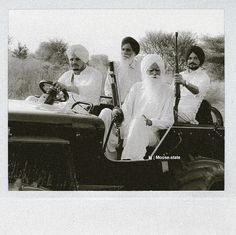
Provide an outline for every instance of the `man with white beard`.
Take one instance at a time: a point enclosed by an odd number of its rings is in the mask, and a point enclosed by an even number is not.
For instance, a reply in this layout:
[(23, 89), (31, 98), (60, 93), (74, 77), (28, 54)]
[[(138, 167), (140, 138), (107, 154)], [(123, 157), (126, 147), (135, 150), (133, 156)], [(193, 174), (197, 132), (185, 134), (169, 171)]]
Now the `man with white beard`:
[[(126, 37), (122, 40), (121, 45), (121, 58), (119, 62), (114, 62), (114, 72), (116, 76), (117, 80), (117, 85), (120, 102), (123, 103), (132, 85), (139, 81), (141, 81), (141, 77), (140, 64), (142, 57), (140, 56), (136, 56), (139, 54), (140, 48), (139, 44), (136, 40), (131, 37)], [(111, 83), (112, 80), (110, 74), (108, 73), (105, 84), (104, 89), (105, 95), (108, 96), (112, 96)]]
[[(145, 56), (141, 63), (142, 81), (134, 84), (126, 98), (124, 103), (122, 106), (122, 110), (117, 108), (112, 112), (111, 110), (107, 109), (102, 110), (100, 117), (105, 123), (105, 132), (104, 141), (105, 141), (112, 118), (119, 119), (120, 115), (124, 114), (124, 120), (120, 128), (121, 134), (124, 140), (124, 148), (121, 159), (142, 160), (146, 153), (146, 146), (153, 146), (157, 144), (159, 140), (158, 130), (166, 129), (174, 123), (173, 109), (174, 93), (170, 86), (165, 82), (165, 70), (163, 61), (159, 55), (154, 54), (150, 54)], [(112, 129), (106, 149), (106, 155), (111, 158), (116, 159), (116, 147), (118, 142), (118, 138), (115, 134), (115, 128)]]

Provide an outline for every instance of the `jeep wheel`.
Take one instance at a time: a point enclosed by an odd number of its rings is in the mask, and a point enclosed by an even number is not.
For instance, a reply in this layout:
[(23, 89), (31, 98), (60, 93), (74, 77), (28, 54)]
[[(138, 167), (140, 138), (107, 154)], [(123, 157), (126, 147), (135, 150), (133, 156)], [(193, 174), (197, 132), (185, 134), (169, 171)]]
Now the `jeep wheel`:
[(216, 160), (205, 158), (198, 158), (198, 159), (188, 164), (186, 167), (184, 175), (178, 178), (178, 180), (179, 190), (224, 190), (224, 166), (222, 162)]

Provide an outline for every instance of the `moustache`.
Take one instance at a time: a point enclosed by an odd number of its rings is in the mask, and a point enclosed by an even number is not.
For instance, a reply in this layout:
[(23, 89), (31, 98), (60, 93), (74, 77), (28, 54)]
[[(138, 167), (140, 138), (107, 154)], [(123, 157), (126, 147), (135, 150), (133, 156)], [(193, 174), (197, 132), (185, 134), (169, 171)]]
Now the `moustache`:
[(130, 56), (128, 55), (123, 55), (123, 58), (130, 58)]
[(196, 64), (192, 62), (193, 63), (189, 63), (189, 65), (198, 65)]

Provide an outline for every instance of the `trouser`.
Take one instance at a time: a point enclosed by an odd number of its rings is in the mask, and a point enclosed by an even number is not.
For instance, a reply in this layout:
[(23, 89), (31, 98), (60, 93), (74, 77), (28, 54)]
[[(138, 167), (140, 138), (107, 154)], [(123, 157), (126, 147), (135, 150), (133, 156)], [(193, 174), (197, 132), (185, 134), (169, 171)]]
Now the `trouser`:
[(129, 127), (128, 134), (124, 141), (124, 149), (122, 155), (122, 159), (141, 160), (142, 160), (146, 153), (146, 147), (148, 146), (152, 146), (156, 145), (159, 141), (159, 135), (156, 128), (152, 126), (147, 126), (144, 117), (140, 116), (141, 117), (137, 117), (132, 120)]
[[(116, 130), (114, 126), (115, 125), (113, 125), (107, 144), (105, 152), (106, 156), (111, 159), (116, 160), (117, 158), (116, 148), (118, 145), (118, 137), (116, 134)], [(105, 143), (107, 136), (112, 120), (112, 110), (105, 108), (100, 112), (99, 116), (103, 121), (105, 125), (105, 131), (104, 133), (103, 144)]]
[[(146, 146), (152, 146), (156, 145), (159, 140), (159, 136), (156, 128), (151, 126), (146, 126), (146, 122), (144, 117), (140, 116), (133, 119), (130, 124), (126, 124), (125, 126), (124, 122), (120, 128), (121, 135), (124, 140), (124, 149), (122, 155), (122, 159), (142, 160), (146, 153)], [(106, 149), (106, 156), (112, 159), (116, 159), (116, 148), (118, 145), (118, 138), (116, 135), (116, 129), (113, 127), (110, 134)], [(105, 143), (107, 135), (112, 119), (112, 111), (109, 109), (103, 109), (99, 116), (104, 122), (105, 126), (104, 140), (103, 142)], [(128, 129), (127, 134), (125, 134), (125, 129)]]
[(194, 124), (198, 124), (198, 122), (199, 121), (195, 120), (195, 116), (197, 115), (194, 115), (190, 112), (184, 112), (180, 110), (179, 109), (178, 116), (178, 121), (181, 122)]

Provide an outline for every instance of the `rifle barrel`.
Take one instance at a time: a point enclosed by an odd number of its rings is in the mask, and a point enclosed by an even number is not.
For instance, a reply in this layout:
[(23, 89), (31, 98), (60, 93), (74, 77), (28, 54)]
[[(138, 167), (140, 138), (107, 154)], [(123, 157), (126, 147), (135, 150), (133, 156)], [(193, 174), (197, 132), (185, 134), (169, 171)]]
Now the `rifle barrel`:
[[(174, 118), (175, 124), (178, 120), (178, 106), (180, 99), (181, 94), (180, 93), (180, 84), (175, 84), (175, 97), (174, 114)], [(178, 75), (179, 71), (178, 60), (178, 32), (176, 32), (175, 35), (175, 62), (176, 67), (175, 71)]]

